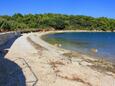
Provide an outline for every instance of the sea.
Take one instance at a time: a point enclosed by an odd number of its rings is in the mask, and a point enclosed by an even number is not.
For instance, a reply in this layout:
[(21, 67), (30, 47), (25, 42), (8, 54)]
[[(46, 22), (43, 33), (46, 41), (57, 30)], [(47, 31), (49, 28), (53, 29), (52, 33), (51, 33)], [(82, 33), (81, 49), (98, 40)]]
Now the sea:
[(60, 47), (65, 49), (78, 52), (89, 55), (93, 56), (94, 58), (98, 58), (105, 59), (110, 61), (115, 62), (115, 33), (113, 32), (64, 32), (62, 33), (55, 33), (46, 35), (42, 37), (43, 39), (49, 43), (54, 45), (57, 44), (61, 45)]

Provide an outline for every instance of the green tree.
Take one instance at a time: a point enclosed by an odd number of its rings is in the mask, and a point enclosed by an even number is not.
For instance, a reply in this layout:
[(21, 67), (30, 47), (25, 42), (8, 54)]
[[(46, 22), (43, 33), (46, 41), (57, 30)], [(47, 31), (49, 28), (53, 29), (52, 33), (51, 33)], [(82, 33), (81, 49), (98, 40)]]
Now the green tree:
[(9, 23), (3, 19), (0, 19), (0, 30), (3, 31), (10, 31), (11, 29), (11, 27)]

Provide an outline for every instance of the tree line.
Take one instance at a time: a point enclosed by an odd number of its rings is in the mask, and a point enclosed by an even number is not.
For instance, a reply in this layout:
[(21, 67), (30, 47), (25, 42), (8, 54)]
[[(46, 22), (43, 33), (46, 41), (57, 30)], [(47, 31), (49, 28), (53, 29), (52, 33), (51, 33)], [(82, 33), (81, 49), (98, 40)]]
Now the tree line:
[(95, 18), (90, 16), (76, 15), (72, 15), (56, 14), (49, 13), (47, 14), (29, 14), (23, 15), (19, 13), (17, 13), (11, 16), (6, 15), (2, 16), (0, 16), (0, 31), (9, 31), (26, 30), (42, 30), (46, 29), (53, 30), (51, 29), (56, 30), (96, 30), (109, 31), (107, 30), (114, 31), (115, 29), (115, 19), (108, 18), (104, 17)]

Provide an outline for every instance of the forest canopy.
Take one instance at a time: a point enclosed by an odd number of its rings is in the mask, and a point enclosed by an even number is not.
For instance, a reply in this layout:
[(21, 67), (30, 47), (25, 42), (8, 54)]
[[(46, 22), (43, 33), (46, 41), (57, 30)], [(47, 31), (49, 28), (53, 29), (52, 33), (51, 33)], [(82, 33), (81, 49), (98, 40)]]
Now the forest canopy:
[(51, 29), (53, 28), (55, 30), (97, 30), (108, 31), (106, 30), (114, 31), (115, 29), (115, 19), (108, 18), (104, 17), (95, 18), (90, 16), (76, 15), (72, 15), (56, 14), (49, 13), (47, 14), (29, 14), (23, 15), (19, 13), (17, 13), (12, 16), (4, 15), (5, 16), (0, 16), (0, 31), (9, 31), (22, 30), (26, 30), (43, 29)]

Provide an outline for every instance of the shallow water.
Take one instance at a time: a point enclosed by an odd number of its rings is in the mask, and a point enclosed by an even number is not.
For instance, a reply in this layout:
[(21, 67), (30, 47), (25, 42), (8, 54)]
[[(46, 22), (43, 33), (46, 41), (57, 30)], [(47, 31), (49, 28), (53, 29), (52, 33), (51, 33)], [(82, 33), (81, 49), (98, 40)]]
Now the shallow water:
[(64, 33), (60, 33), (50, 34), (43, 36), (43, 39), (52, 44), (59, 44), (63, 45), (61, 47), (65, 49), (73, 50), (79, 52), (80, 52), (91, 55), (96, 56), (94, 57), (104, 58), (108, 60), (115, 61), (115, 33), (113, 32), (66, 32)]

